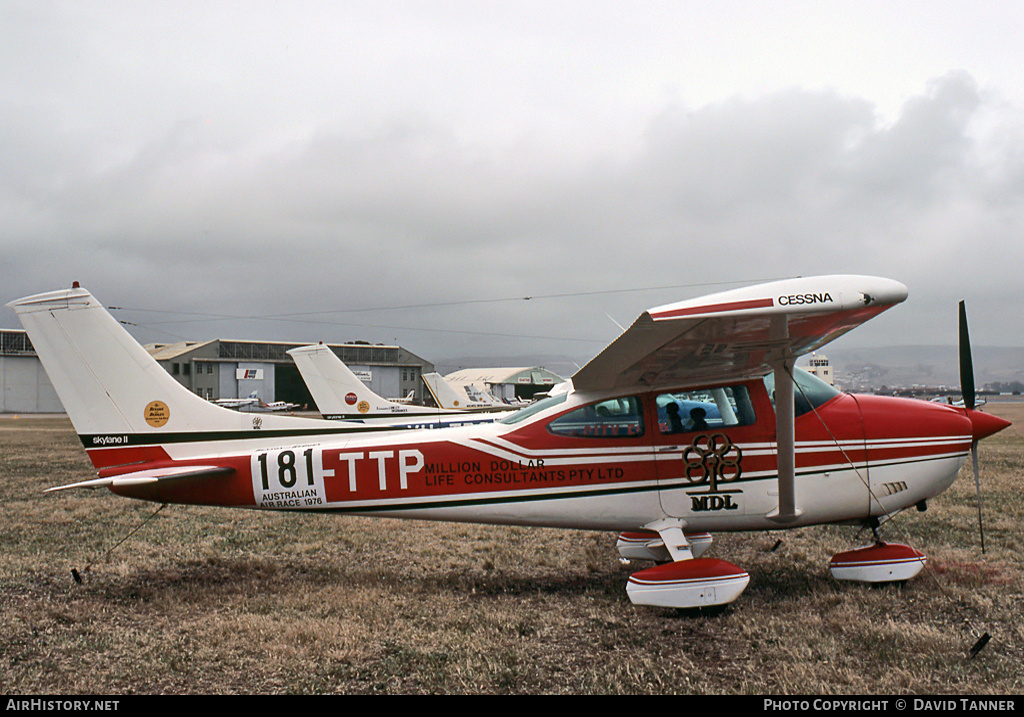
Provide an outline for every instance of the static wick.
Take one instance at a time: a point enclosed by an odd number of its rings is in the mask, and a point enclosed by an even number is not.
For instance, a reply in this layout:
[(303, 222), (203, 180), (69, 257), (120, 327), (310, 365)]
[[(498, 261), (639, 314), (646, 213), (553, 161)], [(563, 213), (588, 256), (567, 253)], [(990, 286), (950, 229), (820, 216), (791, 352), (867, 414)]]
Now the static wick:
[(984, 648), (991, 639), (990, 634), (986, 632), (979, 639), (970, 650), (970, 654), (972, 659)]
[(778, 539), (774, 545), (769, 551), (773, 553), (782, 545), (783, 541), (782, 539)]

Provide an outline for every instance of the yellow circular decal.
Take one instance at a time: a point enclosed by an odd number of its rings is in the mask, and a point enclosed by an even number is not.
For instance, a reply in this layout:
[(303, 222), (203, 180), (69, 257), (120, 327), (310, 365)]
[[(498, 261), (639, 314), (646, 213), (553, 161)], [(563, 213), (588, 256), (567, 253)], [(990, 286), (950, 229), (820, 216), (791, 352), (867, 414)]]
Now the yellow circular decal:
[(152, 401), (145, 407), (144, 414), (145, 421), (152, 427), (162, 427), (169, 421), (169, 409), (167, 405), (160, 401)]
[(360, 413), (366, 413), (369, 411), (370, 407), (367, 401), (362, 401), (358, 404), (357, 408)]

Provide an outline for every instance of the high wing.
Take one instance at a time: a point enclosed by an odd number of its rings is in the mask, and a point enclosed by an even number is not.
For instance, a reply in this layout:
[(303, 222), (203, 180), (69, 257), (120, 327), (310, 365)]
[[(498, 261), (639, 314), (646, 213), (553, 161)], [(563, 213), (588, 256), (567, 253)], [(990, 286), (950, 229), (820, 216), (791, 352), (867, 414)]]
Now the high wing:
[(574, 390), (651, 389), (660, 386), (696, 386), (761, 376), (773, 371), (781, 361), (790, 361), (833, 340), (907, 297), (907, 288), (899, 282), (877, 277), (837, 275), (784, 280), (710, 295), (658, 307), (644, 312), (628, 329), (572, 377)]

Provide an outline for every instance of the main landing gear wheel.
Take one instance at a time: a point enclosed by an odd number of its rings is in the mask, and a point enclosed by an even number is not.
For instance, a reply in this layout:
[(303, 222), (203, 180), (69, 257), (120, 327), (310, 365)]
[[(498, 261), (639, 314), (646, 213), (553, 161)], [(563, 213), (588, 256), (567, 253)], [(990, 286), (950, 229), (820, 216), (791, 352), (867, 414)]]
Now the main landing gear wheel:
[(677, 608), (702, 608), (725, 605), (734, 601), (743, 591), (749, 582), (749, 575), (739, 567), (727, 561), (710, 558), (696, 558), (658, 565), (632, 574), (627, 582), (627, 594), (633, 604)]
[(904, 582), (916, 576), (924, 567), (927, 558), (923, 553), (906, 545), (879, 541), (872, 545), (834, 555), (830, 562), (830, 573), (838, 580), (872, 583)]
[(632, 574), (627, 581), (627, 594), (633, 604), (684, 609), (710, 608), (731, 604), (743, 591), (749, 582), (749, 574), (735, 565), (723, 560), (699, 557), (710, 546), (712, 539), (709, 533), (684, 532), (685, 523), (677, 519), (666, 518), (646, 525), (643, 530), (624, 533), (619, 536), (617, 547), (623, 558), (653, 559), (664, 563)]

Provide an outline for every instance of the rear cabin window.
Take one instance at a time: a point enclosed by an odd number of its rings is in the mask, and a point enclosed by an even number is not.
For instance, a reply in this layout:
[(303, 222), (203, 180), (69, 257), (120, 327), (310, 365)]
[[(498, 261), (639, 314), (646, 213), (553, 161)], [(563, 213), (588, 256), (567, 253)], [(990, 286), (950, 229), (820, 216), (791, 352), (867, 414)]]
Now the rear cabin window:
[(674, 391), (658, 395), (656, 399), (660, 432), (664, 434), (712, 431), (734, 426), (752, 425), (757, 421), (747, 386), (740, 385), (688, 391)]
[(549, 423), (548, 430), (555, 435), (588, 438), (617, 438), (642, 436), (644, 432), (641, 403), (636, 397), (623, 397), (586, 405), (557, 418)]

